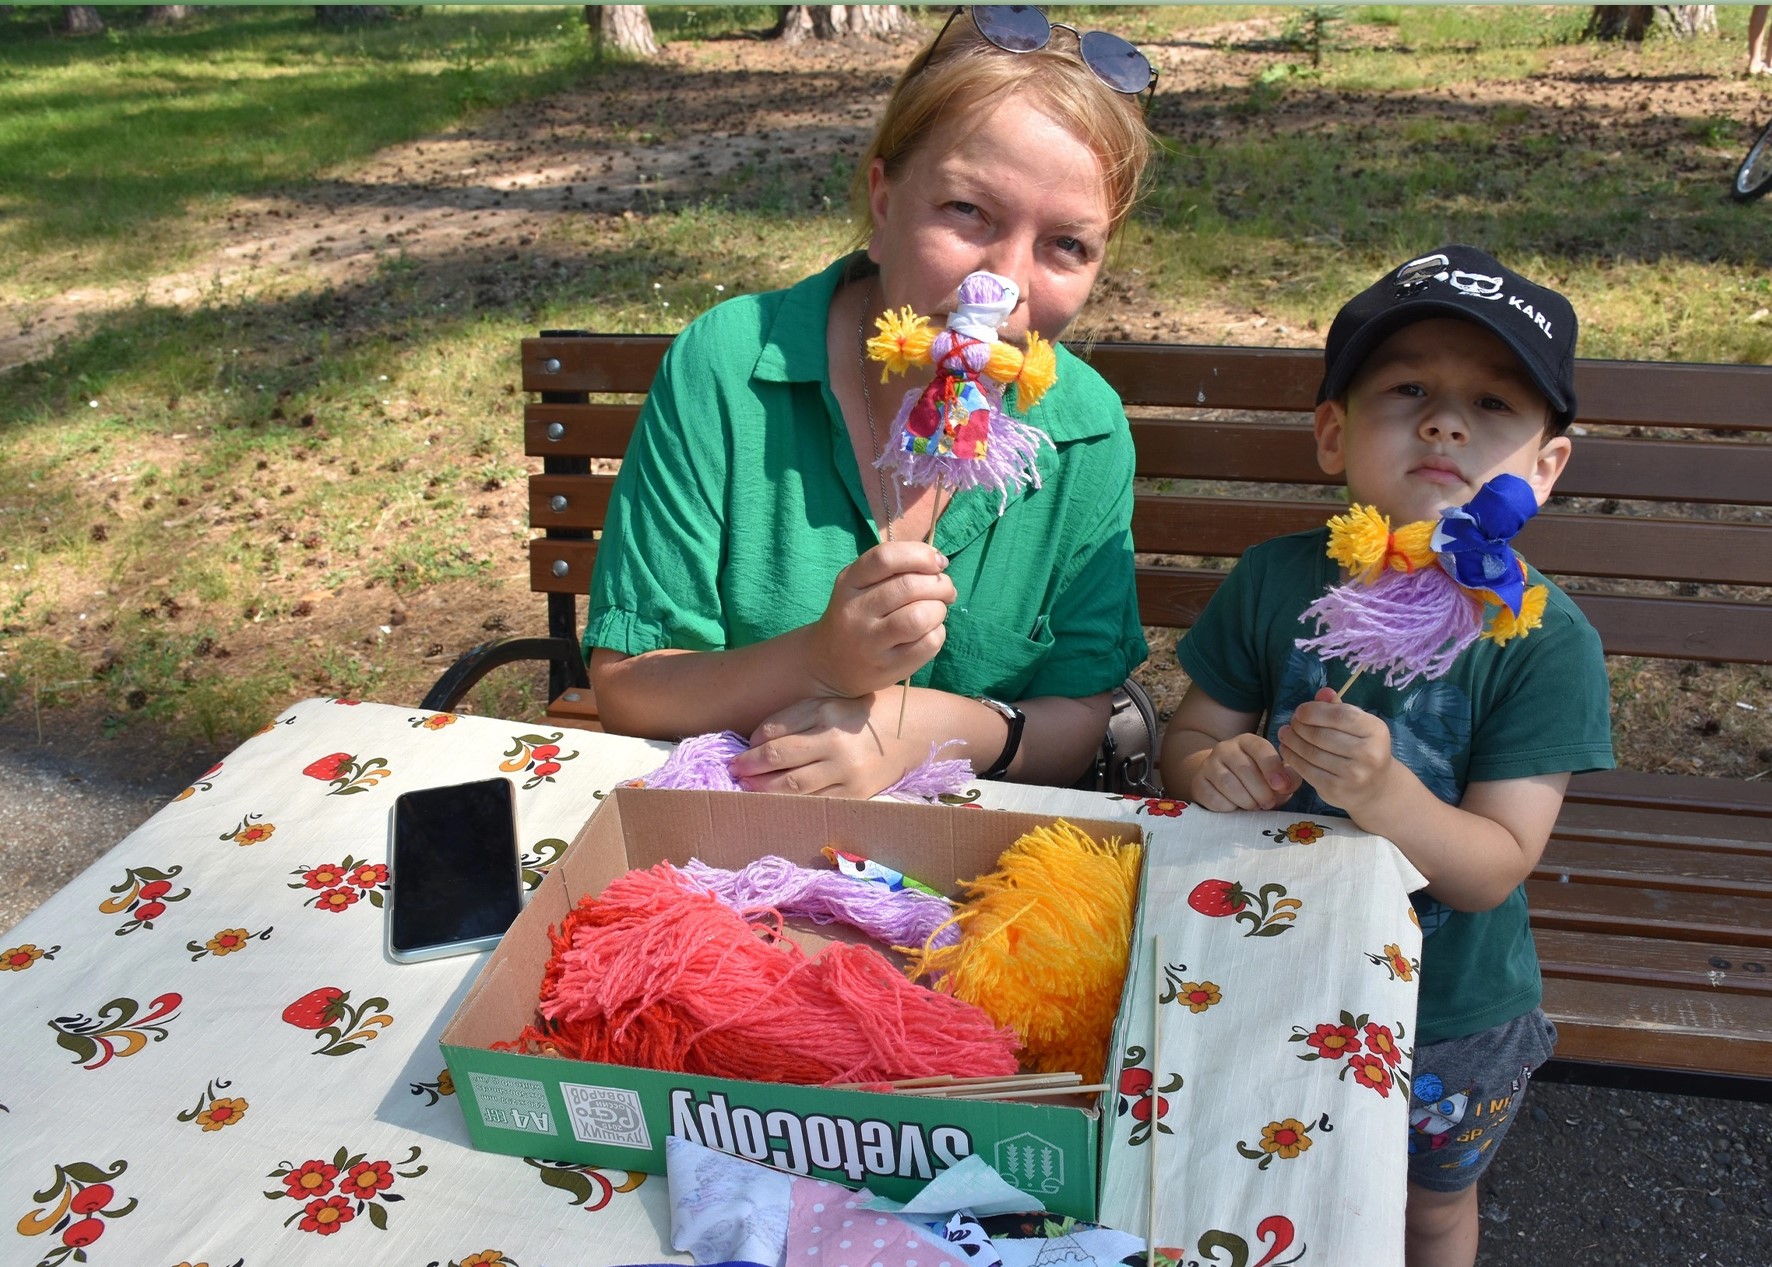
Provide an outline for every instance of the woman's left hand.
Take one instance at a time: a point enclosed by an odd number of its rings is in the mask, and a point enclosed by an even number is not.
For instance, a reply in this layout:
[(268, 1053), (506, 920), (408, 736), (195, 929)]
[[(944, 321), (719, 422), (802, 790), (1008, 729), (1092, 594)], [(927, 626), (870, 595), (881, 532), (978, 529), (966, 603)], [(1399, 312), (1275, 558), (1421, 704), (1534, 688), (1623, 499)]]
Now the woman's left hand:
[(746, 790), (864, 798), (875, 795), (893, 784), (927, 755), (926, 745), (912, 739), (895, 739), (899, 692), (894, 690), (855, 697), (823, 697), (803, 700), (765, 719), (750, 736), (751, 748), (731, 761), (730, 771)]

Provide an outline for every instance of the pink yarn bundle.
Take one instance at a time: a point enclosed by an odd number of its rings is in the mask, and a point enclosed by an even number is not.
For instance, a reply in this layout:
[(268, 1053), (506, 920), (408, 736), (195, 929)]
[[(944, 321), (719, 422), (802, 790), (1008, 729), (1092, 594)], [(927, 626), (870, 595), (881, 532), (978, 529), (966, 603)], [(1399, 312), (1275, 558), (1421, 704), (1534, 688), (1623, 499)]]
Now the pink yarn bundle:
[(807, 1084), (874, 1083), (945, 1074), (1014, 1073), (1018, 1040), (972, 1005), (912, 984), (878, 952), (866, 947), (833, 943), (815, 961), (791, 943), (765, 940), (755, 926), (710, 895), (685, 889), (673, 867), (663, 864), (616, 879), (600, 897), (586, 896), (550, 936), (555, 948), (544, 975), (537, 1024), (527, 1027), (512, 1046), (586, 1060), (723, 1077)]
[[(746, 791), (730, 774), (729, 761), (751, 748), (749, 739), (731, 730), (689, 737), (680, 742), (660, 767), (650, 773), (627, 782), (624, 786), (651, 788), (729, 791)], [(928, 758), (879, 795), (905, 800), (926, 799), (961, 790), (974, 774), (970, 762), (962, 759), (940, 759), (939, 753), (948, 744), (932, 744)]]
[(960, 926), (952, 921), (953, 907), (943, 899), (908, 888), (894, 892), (881, 884), (859, 880), (829, 869), (801, 867), (781, 857), (765, 856), (736, 871), (720, 869), (692, 859), (679, 873), (690, 887), (713, 896), (742, 915), (761, 909), (773, 909), (784, 917), (802, 917), (822, 925), (840, 920), (893, 947), (936, 948), (954, 943), (960, 936)]

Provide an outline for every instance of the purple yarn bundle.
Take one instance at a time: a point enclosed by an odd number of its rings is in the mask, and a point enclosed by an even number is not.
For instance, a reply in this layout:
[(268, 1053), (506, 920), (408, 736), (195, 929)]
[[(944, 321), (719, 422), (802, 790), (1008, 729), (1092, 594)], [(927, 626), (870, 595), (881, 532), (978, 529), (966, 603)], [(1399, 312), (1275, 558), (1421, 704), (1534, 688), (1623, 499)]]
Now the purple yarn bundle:
[(1299, 646), (1324, 658), (1338, 658), (1356, 669), (1383, 672), (1385, 684), (1397, 689), (1420, 677), (1430, 680), (1445, 675), (1461, 652), (1473, 644), (1483, 629), (1483, 607), (1437, 564), (1411, 572), (1386, 571), (1370, 585), (1348, 583), (1335, 586), (1303, 612), (1301, 619), (1315, 618), (1322, 632), (1314, 638), (1299, 640)]
[(840, 920), (893, 947), (949, 946), (959, 939), (959, 924), (950, 922), (954, 910), (946, 901), (909, 888), (895, 892), (882, 885), (849, 877), (832, 870), (802, 867), (776, 856), (765, 856), (736, 871), (719, 869), (693, 859), (678, 872), (691, 888), (710, 895), (729, 908), (742, 913), (760, 908), (775, 908), (782, 916), (807, 918), (820, 925)]
[[(666, 789), (745, 791), (728, 770), (730, 761), (751, 746), (748, 739), (732, 730), (689, 737), (679, 743), (662, 765), (650, 773), (627, 782), (625, 786)], [(947, 744), (932, 744), (928, 758), (880, 794), (902, 800), (926, 799), (961, 790), (974, 774), (970, 761), (962, 759), (939, 759), (939, 753)]]

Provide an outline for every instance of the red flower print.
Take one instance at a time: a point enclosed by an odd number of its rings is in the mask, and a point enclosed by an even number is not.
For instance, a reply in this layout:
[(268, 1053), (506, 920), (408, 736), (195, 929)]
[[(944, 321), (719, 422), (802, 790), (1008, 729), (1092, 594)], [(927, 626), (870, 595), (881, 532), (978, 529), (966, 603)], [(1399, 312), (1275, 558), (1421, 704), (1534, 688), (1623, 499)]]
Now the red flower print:
[(1388, 1067), (1380, 1057), (1369, 1055), (1353, 1055), (1343, 1074), (1351, 1070), (1358, 1084), (1371, 1088), (1387, 1099), (1392, 1085), (1392, 1077)]
[(352, 869), (346, 878), (350, 884), (366, 889), (385, 883), (387, 879), (387, 868), (385, 864), (374, 864), (364, 863)]
[(147, 901), (152, 901), (160, 898), (169, 892), (172, 886), (168, 880), (156, 880), (142, 886), (138, 893), (138, 897)]
[(316, 909), (337, 913), (347, 909), (359, 900), (359, 892), (355, 889), (341, 886), (325, 890), (314, 902)]
[(166, 908), (164, 903), (156, 901), (151, 901), (141, 905), (131, 913), (136, 920), (146, 923), (164, 914)]
[(1197, 912), (1208, 917), (1218, 918), (1234, 914), (1248, 904), (1248, 894), (1235, 882), (1219, 879), (1208, 879), (1195, 886), (1187, 900), (1189, 906)]
[(316, 760), (303, 769), (303, 774), (321, 781), (330, 781), (338, 777), (341, 770), (352, 763), (354, 759), (353, 754), (337, 752)]
[(556, 773), (562, 768), (559, 762), (549, 760), (535, 766), (532, 773), (536, 778), (546, 778)]
[(315, 1200), (308, 1203), (299, 1225), (301, 1230), (329, 1236), (338, 1231), (341, 1226), (355, 1217), (348, 1200), (336, 1195), (322, 1200)]
[(1169, 798), (1145, 798), (1139, 810), (1149, 815), (1173, 817), (1179, 816), (1187, 806), (1187, 802)]
[(322, 1160), (315, 1159), (308, 1161), (282, 1178), (289, 1197), (299, 1199), (323, 1197), (331, 1192), (338, 1173), (336, 1168)]
[(533, 748), (530, 755), (532, 760), (546, 762), (559, 755), (560, 749), (558, 745), (550, 743), (541, 745)]
[(363, 1199), (373, 1198), (376, 1194), (393, 1185), (394, 1179), (389, 1162), (381, 1160), (372, 1162), (362, 1162), (352, 1168), (344, 1181), (340, 1183), (340, 1191), (346, 1195)]
[(98, 1240), (104, 1231), (104, 1225), (99, 1218), (89, 1217), (73, 1224), (64, 1231), (62, 1238), (64, 1245), (78, 1249), (91, 1245)]
[(1121, 1094), (1135, 1097), (1144, 1095), (1150, 1090), (1153, 1080), (1152, 1072), (1139, 1066), (1125, 1070), (1120, 1077), (1118, 1089)]
[(337, 886), (345, 880), (344, 870), (336, 864), (324, 863), (310, 869), (303, 873), (304, 885), (310, 889), (321, 890)]
[(1365, 1026), (1365, 1046), (1370, 1053), (1383, 1059), (1386, 1065), (1394, 1067), (1401, 1061), (1401, 1053), (1397, 1046), (1393, 1032), (1388, 1026), (1372, 1023)]
[(1316, 1050), (1322, 1058), (1335, 1059), (1361, 1051), (1361, 1044), (1352, 1025), (1319, 1024), (1306, 1040), (1308, 1046)]
[(346, 992), (334, 986), (317, 988), (288, 1005), (282, 1012), (282, 1019), (287, 1023), (305, 1030), (318, 1031), (335, 1021), (342, 1013), (342, 1008), (338, 1006), (346, 996)]

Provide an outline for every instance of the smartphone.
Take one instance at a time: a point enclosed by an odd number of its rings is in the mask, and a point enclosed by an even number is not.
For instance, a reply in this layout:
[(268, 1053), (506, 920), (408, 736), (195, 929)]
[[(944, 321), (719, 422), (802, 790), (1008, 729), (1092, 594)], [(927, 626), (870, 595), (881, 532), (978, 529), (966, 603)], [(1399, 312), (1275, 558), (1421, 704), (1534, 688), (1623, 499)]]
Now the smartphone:
[(385, 940), (387, 957), (398, 962), (411, 962), (481, 951), (495, 947), (522, 908), (523, 900), (512, 783), (503, 777), (407, 792), (395, 799), (390, 828), (390, 891), (386, 907)]

